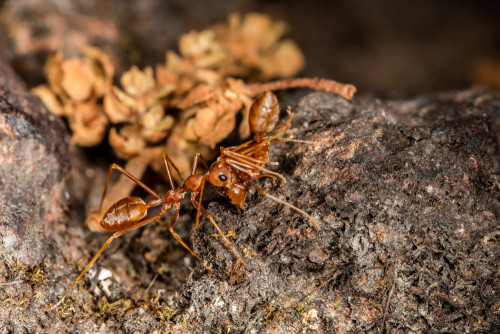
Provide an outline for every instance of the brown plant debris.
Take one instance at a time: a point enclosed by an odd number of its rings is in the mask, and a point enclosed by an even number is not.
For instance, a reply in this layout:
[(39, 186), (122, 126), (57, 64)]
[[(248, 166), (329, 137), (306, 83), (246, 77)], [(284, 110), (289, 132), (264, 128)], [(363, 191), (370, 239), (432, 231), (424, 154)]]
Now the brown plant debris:
[(282, 78), (294, 76), (303, 68), (305, 62), (304, 57), (297, 44), (291, 40), (282, 38), (287, 29), (286, 23), (282, 21), (273, 21), (268, 15), (257, 13), (248, 13), (242, 17), (236, 13), (229, 15), (228, 22), (217, 24), (202, 32), (193, 31), (181, 37), (179, 43), (179, 49), (181, 54), (185, 59), (189, 59), (196, 67), (214, 70), (224, 76), (231, 76), (251, 78), (261, 81), (277, 78)]
[(60, 51), (49, 59), (45, 67), (45, 72), (48, 84), (33, 88), (33, 93), (39, 96), (50, 112), (56, 115), (66, 117), (73, 134), (71, 143), (81, 146), (92, 146), (98, 144), (105, 137), (108, 120), (103, 111), (102, 98), (111, 87), (114, 69), (107, 55), (96, 48), (86, 46), (82, 51), (82, 57), (65, 59)]

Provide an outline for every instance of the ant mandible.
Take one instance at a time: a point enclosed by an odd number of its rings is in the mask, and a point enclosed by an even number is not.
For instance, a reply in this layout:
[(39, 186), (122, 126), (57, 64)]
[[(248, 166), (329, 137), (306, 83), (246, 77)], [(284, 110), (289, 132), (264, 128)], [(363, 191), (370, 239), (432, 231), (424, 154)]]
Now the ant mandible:
[[(52, 309), (62, 303), (69, 293), (113, 240), (126, 233), (157, 220), (172, 208), (175, 210), (169, 226), (169, 230), (176, 240), (185, 248), (211, 273), (211, 269), (203, 261), (173, 230), (179, 214), (180, 204), (186, 193), (191, 192), (191, 201), (198, 211), (208, 218), (226, 243), (236, 255), (240, 264), (244, 265), (242, 258), (232, 244), (226, 237), (209, 212), (202, 208), (200, 203), (196, 201), (196, 195), (200, 193), (205, 183), (205, 175), (196, 173), (200, 160), (207, 170), (208, 168), (207, 162), (198, 153), (195, 157), (191, 174), (180, 187), (175, 188), (169, 164), (179, 173), (176, 166), (164, 152), (162, 156), (171, 189), (163, 198), (145, 184), (136, 178), (117, 164), (112, 164), (109, 169), (99, 208), (89, 218), (89, 222), (95, 230), (114, 232), (92, 259), (60, 300), (53, 306), (47, 306), (46, 309)], [(117, 170), (153, 196), (155, 198), (147, 203), (141, 197), (126, 197), (118, 201), (103, 213), (102, 204), (105, 198), (112, 170)], [(161, 205), (161, 210), (153, 216), (146, 218), (149, 209)]]

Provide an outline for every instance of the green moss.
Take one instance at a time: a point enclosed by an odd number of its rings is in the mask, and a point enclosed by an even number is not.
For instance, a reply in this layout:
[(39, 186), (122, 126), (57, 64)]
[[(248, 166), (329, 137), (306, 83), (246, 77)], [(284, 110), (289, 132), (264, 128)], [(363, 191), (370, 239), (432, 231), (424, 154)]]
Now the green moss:
[(264, 317), (265, 321), (269, 321), (277, 317), (279, 313), (274, 305), (270, 305), (265, 308), (269, 311), (264, 315)]
[(295, 307), (296, 312), (299, 313), (303, 313), (305, 308), (305, 305), (299, 305)]

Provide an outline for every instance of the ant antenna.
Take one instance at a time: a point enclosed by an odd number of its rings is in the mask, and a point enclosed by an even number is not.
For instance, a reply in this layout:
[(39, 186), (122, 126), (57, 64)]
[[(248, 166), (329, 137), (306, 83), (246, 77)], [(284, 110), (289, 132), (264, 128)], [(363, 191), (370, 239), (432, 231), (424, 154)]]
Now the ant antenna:
[(249, 180), (248, 179), (249, 184), (253, 186), (258, 192), (264, 195), (277, 202), (287, 206), (291, 208), (300, 213), (309, 219), (313, 224), (317, 230), (321, 229), (317, 221), (310, 215), (301, 209), (289, 203), (269, 194)]

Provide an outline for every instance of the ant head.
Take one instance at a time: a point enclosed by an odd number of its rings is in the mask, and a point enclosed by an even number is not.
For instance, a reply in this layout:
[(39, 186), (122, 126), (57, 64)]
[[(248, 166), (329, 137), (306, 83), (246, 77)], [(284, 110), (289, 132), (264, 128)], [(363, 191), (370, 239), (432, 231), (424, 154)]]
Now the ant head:
[(235, 183), (240, 182), (236, 171), (231, 166), (224, 163), (214, 163), (210, 168), (208, 175), (208, 180), (212, 185), (221, 187), (228, 188)]

